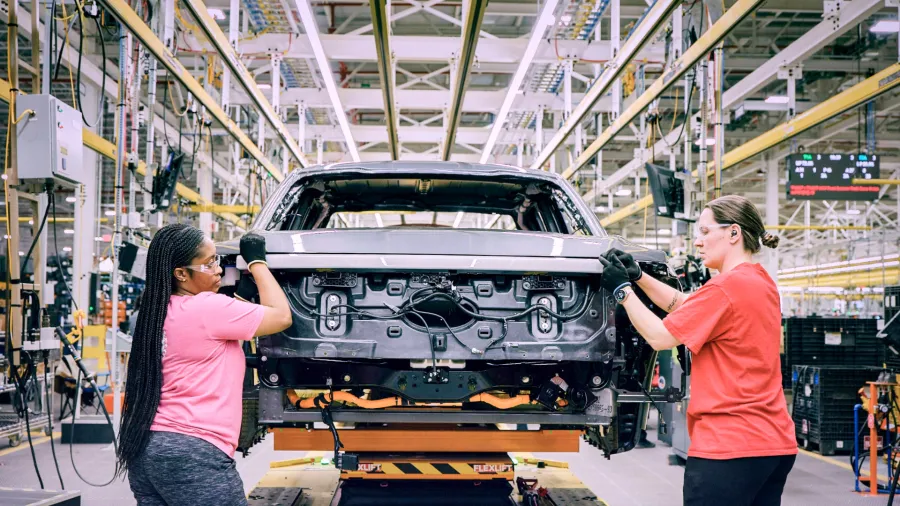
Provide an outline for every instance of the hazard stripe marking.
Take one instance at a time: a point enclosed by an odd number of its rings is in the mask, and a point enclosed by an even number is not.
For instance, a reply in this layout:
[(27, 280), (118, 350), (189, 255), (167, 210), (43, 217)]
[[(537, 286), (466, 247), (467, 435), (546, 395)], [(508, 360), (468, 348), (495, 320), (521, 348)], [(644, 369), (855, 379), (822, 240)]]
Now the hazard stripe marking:
[(449, 465), (461, 474), (475, 474), (473, 468), (470, 464), (460, 463), (450, 463)]
[(423, 474), (414, 464), (408, 463), (397, 463), (396, 466), (402, 474)]
[(446, 463), (437, 463), (432, 466), (436, 469), (442, 474), (460, 474), (460, 472), (451, 465)]

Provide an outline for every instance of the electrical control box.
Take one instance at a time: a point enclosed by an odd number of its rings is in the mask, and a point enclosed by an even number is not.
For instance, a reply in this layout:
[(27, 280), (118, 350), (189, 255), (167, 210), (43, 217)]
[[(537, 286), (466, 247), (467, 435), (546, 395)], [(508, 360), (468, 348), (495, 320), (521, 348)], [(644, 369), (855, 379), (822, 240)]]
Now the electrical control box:
[[(82, 159), (84, 146), (82, 136), (83, 122), (80, 112), (51, 95), (24, 95), (17, 98), (16, 109), (18, 144), (17, 158), (19, 179), (24, 182), (42, 182), (53, 178), (58, 185), (73, 186), (84, 183), (85, 177)], [(25, 113), (30, 110), (34, 113)]]

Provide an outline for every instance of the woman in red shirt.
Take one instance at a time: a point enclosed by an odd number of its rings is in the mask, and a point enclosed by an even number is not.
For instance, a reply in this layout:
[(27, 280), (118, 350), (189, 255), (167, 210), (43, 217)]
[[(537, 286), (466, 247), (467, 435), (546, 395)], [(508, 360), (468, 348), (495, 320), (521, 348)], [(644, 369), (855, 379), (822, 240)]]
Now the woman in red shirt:
[[(771, 248), (777, 247), (779, 238), (765, 232), (763, 221), (754, 205), (743, 197), (730, 195), (709, 202), (698, 220), (695, 245), (705, 266), (720, 273), (693, 294), (684, 294), (649, 276), (643, 276), (640, 268), (629, 254), (614, 249), (599, 260), (605, 265), (600, 284), (617, 295), (635, 327), (655, 350), (665, 350), (684, 344), (692, 353), (692, 390), (687, 416), (688, 429), (691, 441), (685, 472), (683, 492), (685, 506), (766, 506), (779, 505), (786, 480), (798, 453), (794, 428), (782, 389), (779, 352), (781, 319), (779, 294), (775, 283), (760, 265), (753, 262), (753, 254), (759, 252), (761, 244)], [(670, 313), (661, 320), (632, 293), (633, 282), (659, 307)]]

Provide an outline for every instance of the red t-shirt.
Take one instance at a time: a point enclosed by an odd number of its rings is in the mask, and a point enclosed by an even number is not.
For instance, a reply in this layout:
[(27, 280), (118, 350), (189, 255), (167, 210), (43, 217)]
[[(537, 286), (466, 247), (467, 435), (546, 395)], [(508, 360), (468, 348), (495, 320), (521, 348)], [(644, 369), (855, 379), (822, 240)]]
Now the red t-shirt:
[(691, 397), (687, 414), (687, 423), (691, 442), (688, 456), (712, 459), (789, 455), (798, 453), (794, 424), (788, 412), (783, 391), (779, 357), (781, 320), (779, 295), (775, 284), (764, 269), (758, 264), (744, 263), (726, 273), (714, 277), (662, 321), (673, 336), (692, 351)]

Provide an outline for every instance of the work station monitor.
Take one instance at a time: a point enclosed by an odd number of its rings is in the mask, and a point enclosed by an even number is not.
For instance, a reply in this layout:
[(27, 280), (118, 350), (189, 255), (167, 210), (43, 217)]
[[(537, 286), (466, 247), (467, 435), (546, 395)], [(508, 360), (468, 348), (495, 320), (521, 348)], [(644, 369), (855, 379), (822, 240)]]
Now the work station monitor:
[(787, 197), (802, 200), (838, 200), (873, 201), (877, 199), (880, 187), (876, 185), (853, 185), (852, 179), (878, 179), (880, 175), (880, 161), (878, 155), (858, 154), (847, 154), (797, 153), (787, 157), (788, 180), (787, 185)]

